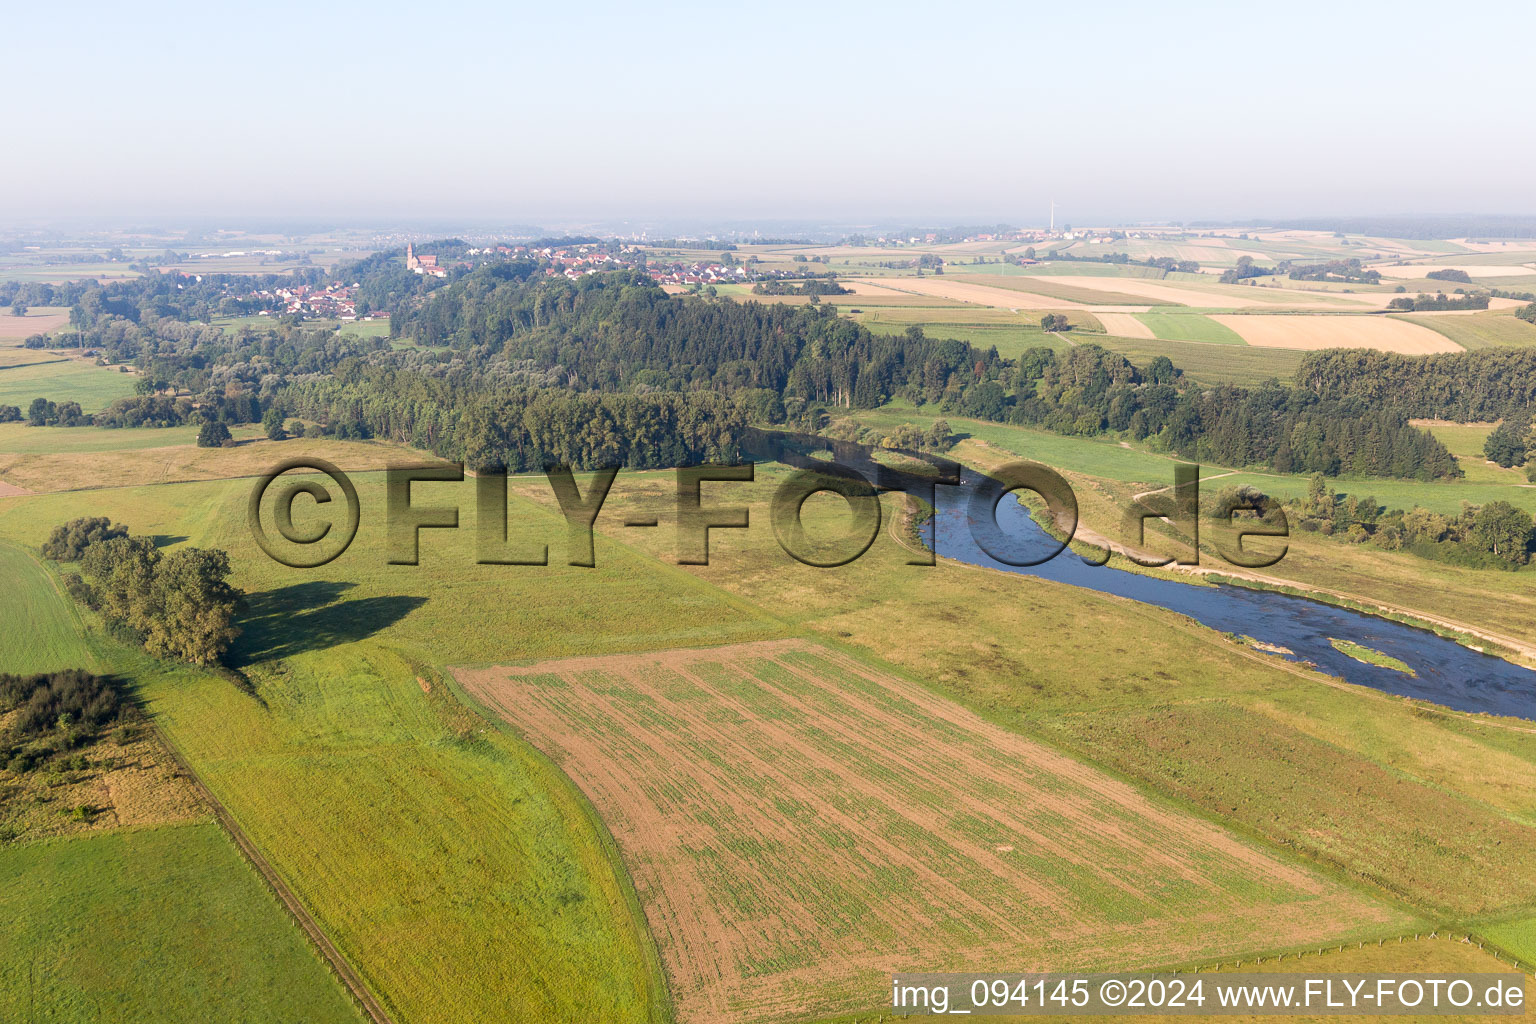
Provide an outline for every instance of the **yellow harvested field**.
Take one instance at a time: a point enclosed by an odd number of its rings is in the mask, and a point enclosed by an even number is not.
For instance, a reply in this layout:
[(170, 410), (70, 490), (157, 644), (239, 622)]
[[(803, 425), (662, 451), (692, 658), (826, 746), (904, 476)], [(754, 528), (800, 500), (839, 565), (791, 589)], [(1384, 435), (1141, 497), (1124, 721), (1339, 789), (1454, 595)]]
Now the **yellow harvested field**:
[(840, 282), (842, 286), (860, 296), (896, 296), (906, 294), (896, 289), (864, 279)]
[(1108, 334), (1120, 337), (1147, 339), (1155, 339), (1155, 334), (1149, 327), (1135, 316), (1127, 313), (1101, 313), (1096, 314)]
[[(1466, 272), (1469, 276), (1477, 278), (1526, 277), (1536, 273), (1536, 266), (1525, 265), (1421, 264), (1403, 266), (1376, 266), (1383, 277), (1402, 279), (1425, 278), (1430, 271), (1457, 270)], [(1457, 282), (1447, 281), (1433, 281), (1429, 283), (1439, 286), (1454, 287)]]
[(1210, 318), (1236, 331), (1250, 346), (1302, 350), (1333, 348), (1367, 348), (1412, 355), (1462, 351), (1461, 347), (1445, 336), (1420, 325), (1383, 316), (1359, 315), (1213, 314)]
[(1231, 952), (1365, 935), (1406, 920), (1399, 911), (1064, 754), (987, 721), (925, 688), (808, 641), (792, 639), (712, 648), (567, 659), (530, 665), (455, 669), (460, 684), (555, 762), (586, 794), (616, 841), (658, 945), (681, 1024), (799, 1021), (874, 1010), (892, 971), (958, 971), (992, 963), (1017, 971), (1076, 970), (1218, 958)]

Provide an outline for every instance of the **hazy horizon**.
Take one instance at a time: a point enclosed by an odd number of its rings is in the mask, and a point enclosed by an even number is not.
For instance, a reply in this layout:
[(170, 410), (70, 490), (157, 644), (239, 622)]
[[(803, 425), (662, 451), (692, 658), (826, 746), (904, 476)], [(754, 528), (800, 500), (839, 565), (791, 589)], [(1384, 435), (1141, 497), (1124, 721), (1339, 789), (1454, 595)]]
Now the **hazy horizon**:
[(1474, 5), (1448, 20), (1442, 8), (1406, 3), (1381, 12), (1305, 3), (1284, 10), (1189, 4), (1178, 10), (1117, 4), (1037, 12), (988, 3), (956, 11), (906, 5), (843, 5), (804, 16), (679, 4), (665, 11), (600, 4), (576, 13), (549, 8), (354, 6), (322, 10), (280, 2), (253, 18), (190, 4), (158, 9), (103, 7), (71, 20), (34, 6), (13, 13), (12, 76), (36, 89), (14, 130), (22, 157), (0, 164), (0, 220), (239, 220), (243, 218), (341, 223), (500, 222), (558, 226), (616, 222), (1043, 223), (1054, 199), (1059, 223), (1277, 219), (1318, 216), (1536, 212), (1529, 171), (1536, 144), (1512, 114), (1532, 92), (1521, 50), (1536, 17), (1528, 6)]

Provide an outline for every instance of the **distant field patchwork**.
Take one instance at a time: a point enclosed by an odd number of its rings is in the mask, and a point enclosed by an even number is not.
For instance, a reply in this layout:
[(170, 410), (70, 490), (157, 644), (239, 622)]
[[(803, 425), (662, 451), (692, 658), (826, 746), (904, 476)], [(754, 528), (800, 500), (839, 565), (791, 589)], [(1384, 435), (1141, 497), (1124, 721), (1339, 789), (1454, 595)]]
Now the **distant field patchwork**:
[(592, 800), (619, 845), (660, 948), (680, 1021), (786, 1020), (868, 1010), (893, 970), (955, 970), (991, 962), (1021, 971), (1172, 962), (1394, 926), (1405, 918), (1305, 867), (1276, 858), (1206, 821), (1150, 799), (1125, 783), (985, 721), (918, 686), (806, 641), (784, 639), (718, 648), (562, 660), (525, 666), (457, 670), (458, 681), (556, 762)]

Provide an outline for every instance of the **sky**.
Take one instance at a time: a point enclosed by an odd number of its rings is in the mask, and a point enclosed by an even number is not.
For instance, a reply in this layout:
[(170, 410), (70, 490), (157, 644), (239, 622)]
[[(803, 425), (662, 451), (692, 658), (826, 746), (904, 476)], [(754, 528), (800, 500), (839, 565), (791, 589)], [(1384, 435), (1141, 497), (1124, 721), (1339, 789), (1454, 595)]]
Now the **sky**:
[(12, 4), (5, 34), (9, 153), (0, 159), (0, 220), (217, 216), (377, 221), (446, 218), (565, 225), (601, 220), (759, 219), (1042, 224), (1054, 199), (1060, 221), (1089, 223), (1357, 214), (1536, 213), (1536, 77), (1530, 63), (1536, 4), (1524, 3), (901, 3), (482, 3), (46, 4)]

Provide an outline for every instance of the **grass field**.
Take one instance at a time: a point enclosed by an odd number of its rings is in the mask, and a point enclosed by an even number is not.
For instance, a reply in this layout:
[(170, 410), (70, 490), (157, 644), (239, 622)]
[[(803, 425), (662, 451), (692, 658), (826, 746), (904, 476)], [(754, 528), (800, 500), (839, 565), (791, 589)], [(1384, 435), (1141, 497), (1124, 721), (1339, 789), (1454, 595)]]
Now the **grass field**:
[[(350, 321), (346, 322), (330, 319), (305, 320), (303, 326), (307, 329), (339, 329), (339, 333), (367, 337), (389, 337), (389, 319), (380, 319)], [(215, 317), (211, 322), (231, 334), (244, 326), (259, 331), (275, 329), (281, 326), (281, 318), (272, 316), (250, 315), (246, 316)]]
[(1463, 348), (1470, 350), (1489, 347), (1517, 346), (1522, 347), (1536, 346), (1536, 326), (1510, 314), (1480, 312), (1472, 315), (1394, 315), (1394, 319), (1399, 319), (1436, 331)]
[(60, 590), (33, 553), (11, 544), (0, 544), (0, 578), (7, 582), (0, 598), (0, 672), (20, 674), (40, 673), (69, 668), (93, 668), (98, 663), (82, 636), (82, 625), (72, 603)]
[[(900, 671), (867, 670), (938, 720), (973, 760), (984, 749), (1045, 750), (1079, 784), (1109, 768), (1149, 807), (1327, 887), (1367, 887), (1436, 914), (1501, 916), (1536, 905), (1530, 808), (1536, 805), (1536, 737), (1427, 713), (1275, 663), (1174, 615), (1072, 588), (949, 564), (919, 569), (885, 536), (855, 565), (829, 572), (788, 562), (767, 527), (766, 500), (782, 471), (760, 466), (758, 484), (707, 485), (706, 504), (752, 504), (752, 530), (715, 533), (710, 567), (675, 567), (672, 473), (622, 474), (599, 523), (596, 570), (565, 568), (564, 530), (542, 477), (514, 480), (513, 537), (550, 542), (551, 567), (476, 566), (474, 484), (418, 485), (416, 504), (458, 504), (461, 529), (421, 533), (421, 566), (387, 565), (378, 467), (389, 446), (328, 441), (327, 456), (358, 473), (364, 528), (348, 553), (319, 571), (289, 571), (255, 552), (244, 517), (249, 479), (126, 487), (165, 457), (146, 447), (103, 458), (104, 431), (57, 432), (75, 452), (18, 451), (9, 465), (23, 473), (95, 480), (100, 490), (0, 498), (0, 537), (35, 546), (54, 523), (83, 514), (107, 515), (144, 534), (230, 550), (238, 583), (253, 595), (232, 660), (252, 682), (249, 696), (226, 679), (116, 653), (112, 666), (134, 678), (147, 707), (403, 1024), (484, 1018), (664, 1020), (670, 1011), (660, 962), (673, 963), (679, 945), (651, 943), (640, 906), (648, 864), (633, 868), (641, 892), (632, 892), (607, 831), (623, 842), (629, 822), (582, 796), (544, 756), (460, 706), (445, 667), (619, 656), (625, 686), (601, 695), (632, 734), (663, 725), (630, 696), (661, 685), (637, 652), (815, 636), (832, 642), (779, 719), (758, 715), (736, 731), (761, 765), (770, 729), (841, 743), (838, 715), (809, 716), (816, 701), (865, 701), (869, 686), (837, 666), (874, 655)], [(1101, 864), (1118, 864), (1146, 835), (1098, 837), (1081, 865), (1027, 864), (1006, 878), (1067, 879), (1068, 903), (1043, 901), (1037, 915), (1090, 900), (1101, 930), (1058, 962), (1102, 952), (1102, 963), (1147, 963), (1145, 920), (1166, 921), (1170, 935), (1188, 936), (1210, 923), (1179, 917), (1189, 875), (1165, 873), (1163, 887), (1103, 899)], [(950, 418), (968, 447), (1003, 459), (1013, 452), (1088, 474), (1105, 489), (1171, 483), (1172, 461), (1146, 449)], [(780, 915), (777, 946), (743, 952), (736, 933), (718, 951), (772, 979), (809, 958), (825, 926), (852, 949), (897, 940), (868, 903), (827, 901), (843, 922)], [(729, 867), (783, 855), (724, 816), (691, 819), (702, 836), (728, 837), (688, 852), (712, 887), (701, 907), (740, 907), (784, 898)], [(761, 800), (763, 779), (684, 736), (678, 785), (726, 786)], [(210, 476), (257, 472), (310, 442), (260, 443), (188, 456), (174, 466)], [(904, 743), (837, 759), (836, 771), (876, 786), (946, 753)], [(935, 838), (887, 828), (880, 841), (928, 842), (963, 881), (989, 826), (961, 815)], [(693, 682), (721, 714), (779, 676), (728, 665)], [(1254, 928), (1224, 951), (1269, 952), (1283, 943), (1290, 918), (1253, 915)], [(821, 841), (839, 871), (856, 855), (775, 805), (796, 843)], [(593, 725), (555, 687), (543, 720), (574, 736)], [(894, 407), (858, 415), (872, 426), (932, 422), (938, 411)], [(1359, 574), (1413, 563), (1335, 544)], [(1514, 490), (1536, 500), (1536, 490), (1462, 483), (1444, 486), (1446, 501)], [(932, 793), (977, 795), (975, 773), (948, 771)], [(630, 510), (662, 511), (662, 530), (628, 530), (619, 525)], [(1496, 574), (1484, 601), (1512, 604), (1517, 574)], [(1210, 898), (1270, 898), (1261, 878)], [(1446, 575), (1448, 601), (1484, 574)], [(819, 781), (822, 804), (863, 793)], [(1389, 586), (1408, 588), (1439, 577), (1401, 570)], [(726, 727), (682, 712), (666, 728)], [(849, 712), (879, 734), (864, 703)], [(35, 433), (0, 437), (35, 449)], [(679, 1008), (695, 997), (672, 978)], [(1028, 826), (1067, 829), (1047, 814)], [(1404, 494), (1443, 486), (1404, 483)]]
[(19, 1022), (154, 1021), (158, 1024), (299, 1021), (309, 1024), (358, 1024), (364, 1019), (307, 944), (302, 934), (215, 824), (202, 823), (100, 834), (24, 845), (0, 846), (0, 918), (5, 921), (4, 953), (0, 957), (0, 1018)]
[[(12, 424), (0, 425), (0, 478), (15, 486), (40, 492), (261, 475), (286, 458), (317, 457), (338, 463), (343, 469), (381, 469), (392, 461), (420, 461), (420, 453), (384, 441), (344, 442), (322, 438), (293, 438), (280, 442), (267, 441), (255, 425), (236, 427), (231, 432), (241, 443), (229, 449), (206, 449), (195, 446), (195, 428), (117, 430), (106, 428), (35, 428)], [(110, 445), (119, 434), (126, 443), (118, 450)], [(103, 458), (107, 451), (117, 451), (119, 457)]]
[(1298, 350), (1268, 349), (1237, 345), (1108, 337), (1097, 342), (1112, 351), (1119, 352), (1138, 365), (1145, 366), (1158, 355), (1166, 355), (1192, 380), (1202, 383), (1232, 383), (1242, 385), (1255, 385), (1272, 377), (1284, 382), (1290, 381), (1305, 353)]
[(1486, 483), (1518, 486), (1527, 483), (1523, 469), (1502, 467), (1490, 462), (1484, 454), (1484, 444), (1495, 425), (1491, 423), (1475, 424), (1450, 424), (1439, 422), (1416, 421), (1416, 425), (1421, 426), (1439, 439), (1456, 458), (1469, 483)]
[[(624, 657), (586, 658), (456, 673), (470, 693), (495, 709), (578, 781), (613, 830), (658, 938), (681, 1021), (784, 1020), (866, 1008), (882, 978), (897, 970), (954, 970), (980, 962), (1005, 962), (1039, 968), (1199, 960), (1244, 943), (1257, 927), (1279, 944), (1313, 935), (1375, 933), (1406, 920), (1401, 914), (1237, 839), (1207, 822), (1147, 799), (1134, 788), (988, 723), (914, 684), (801, 640)], [(1123, 931), (1132, 921), (1143, 939), (1129, 943)]]
[(1135, 314), (1136, 318), (1151, 329), (1156, 338), (1164, 340), (1185, 341), (1229, 345), (1245, 345), (1244, 339), (1231, 329), (1206, 316), (1196, 314), (1158, 313)]
[(1528, 971), (1536, 964), (1536, 917), (1532, 917), (1486, 926), (1481, 930), (1487, 937), (1508, 952), (1522, 961)]
[(0, 369), (9, 369), (38, 364), (63, 362), (68, 358), (55, 353), (21, 348), (2, 348), (0, 352)]
[[(117, 452), (195, 444), (198, 428), (190, 426), (165, 428), (127, 428), (115, 429), (91, 427), (31, 427), (22, 422), (0, 424), (0, 454), (51, 454), (75, 452)], [(237, 427), (232, 432), (237, 439), (251, 432)]]
[[(662, 565), (650, 572), (620, 545), (600, 540), (597, 571), (562, 567), (564, 523), (525, 502), (514, 509), (513, 523), (550, 536), (557, 564), (547, 569), (473, 565), (473, 483), (460, 490), (466, 529), (447, 535), (424, 534), (422, 567), (389, 566), (385, 559), (382, 480), (371, 474), (355, 476), (367, 515), (353, 549), (326, 569), (297, 573), (257, 554), (245, 523), (246, 480), (37, 495), (0, 502), (0, 532), (34, 545), (53, 523), (80, 514), (105, 514), (139, 532), (229, 549), (239, 584), (253, 596), (232, 658), (252, 682), (255, 700), (224, 679), (138, 660), (128, 667), (149, 710), (398, 1019), (415, 1023), (509, 1016), (525, 1019), (661, 1020), (667, 1013), (662, 975), (622, 874), (585, 802), (546, 761), (510, 737), (483, 733), (442, 686), (434, 666), (465, 660), (491, 660), (774, 636), (783, 626), (743, 603)], [(416, 500), (437, 497), (430, 486)]]
[(56, 402), (75, 401), (88, 413), (98, 411), (116, 399), (133, 394), (133, 376), (75, 360), (0, 368), (0, 404), (17, 405), (24, 413), (34, 398), (43, 397)]

